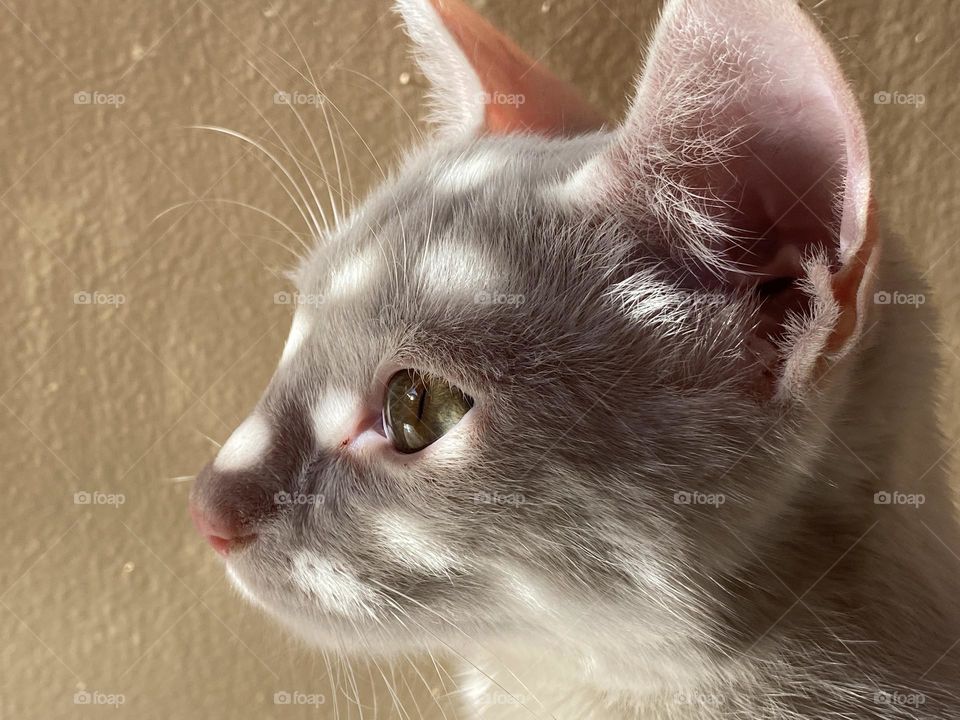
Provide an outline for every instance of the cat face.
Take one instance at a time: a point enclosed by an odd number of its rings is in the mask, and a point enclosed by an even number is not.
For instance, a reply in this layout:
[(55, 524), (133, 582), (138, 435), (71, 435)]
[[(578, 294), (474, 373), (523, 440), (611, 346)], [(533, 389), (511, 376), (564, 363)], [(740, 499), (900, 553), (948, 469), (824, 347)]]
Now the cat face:
[[(831, 404), (811, 390), (855, 348), (863, 318), (864, 279), (869, 262), (862, 128), (828, 55), (799, 10), (785, 2), (671, 2), (630, 114), (620, 129), (606, 132), (566, 85), (545, 75), (532, 91), (512, 71), (522, 54), (476, 16), (459, 5), (408, 1), (399, 5), (428, 77), (445, 63), (464, 79), (457, 98), (440, 98), (442, 130), (313, 251), (296, 273), (298, 306), (280, 365), (257, 407), (198, 478), (191, 501), (198, 527), (225, 556), (232, 581), (254, 602), (318, 643), (376, 650), (447, 646), (467, 637), (538, 635), (587, 644), (616, 643), (624, 628), (651, 647), (681, 636), (703, 619), (713, 576), (735, 567), (746, 551), (742, 540), (759, 532), (798, 488), (824, 434), (814, 419), (829, 414)], [(815, 88), (780, 66), (763, 26), (782, 23), (797, 52), (822, 74)], [(539, 108), (490, 109), (490, 97), (523, 95), (520, 89), (542, 94)], [(772, 96), (768, 74), (787, 73)], [(485, 76), (472, 67), (500, 68)]]

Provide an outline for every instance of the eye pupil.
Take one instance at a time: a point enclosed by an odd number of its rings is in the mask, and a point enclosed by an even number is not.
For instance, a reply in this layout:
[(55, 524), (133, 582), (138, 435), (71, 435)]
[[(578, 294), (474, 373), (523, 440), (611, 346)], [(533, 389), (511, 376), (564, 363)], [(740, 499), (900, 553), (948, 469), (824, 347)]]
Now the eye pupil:
[(473, 405), (473, 400), (459, 389), (440, 379), (411, 370), (401, 370), (392, 376), (388, 383), (383, 410), (383, 424), (388, 436), (398, 450), (405, 453), (416, 452), (431, 444), (452, 429)]

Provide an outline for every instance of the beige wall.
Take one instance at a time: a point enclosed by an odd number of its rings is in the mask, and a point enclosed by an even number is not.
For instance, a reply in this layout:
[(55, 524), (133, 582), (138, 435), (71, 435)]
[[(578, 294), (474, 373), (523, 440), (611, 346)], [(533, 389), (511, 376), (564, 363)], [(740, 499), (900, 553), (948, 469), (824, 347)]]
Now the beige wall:
[[(388, 168), (416, 133), (407, 115), (420, 117), (423, 82), (406, 57), (404, 38), (382, 0), (281, 0), (254, 2), (231, 0), (1, 0), (0, 5), (0, 232), (0, 328), (5, 350), (0, 356), (0, 454), (4, 499), (0, 513), (0, 718), (236, 718), (359, 717), (347, 673), (281, 635), (232, 593), (215, 556), (195, 537), (184, 510), (189, 484), (175, 479), (196, 472), (258, 396), (278, 356), (290, 310), (273, 302), (295, 242), (269, 220), (234, 205), (199, 202), (153, 218), (178, 203), (222, 197), (263, 208), (298, 229), (303, 227), (257, 155), (230, 138), (183, 129), (202, 121), (269, 139), (268, 120), (312, 168), (309, 145), (288, 109), (273, 104), (273, 91), (258, 69), (287, 91), (309, 92), (295, 37), (318, 80), (354, 126), (339, 121), (355, 191), (361, 196), (379, 174), (375, 160)], [(947, 407), (957, 408), (960, 361), (960, 246), (960, 121), (955, 88), (960, 69), (960, 4), (946, 0), (828, 0), (818, 10), (861, 99), (871, 133), (879, 202), (924, 267), (948, 318), (942, 336)], [(477, 6), (595, 100), (617, 113), (656, 16), (656, 0), (486, 0)], [(366, 718), (374, 717), (371, 683), (379, 688), (377, 717), (395, 717), (378, 668), (359, 665), (355, 675)], [(395, 675), (401, 696), (414, 687), (420, 707), (406, 706), (413, 719), (435, 713), (424, 684), (443, 694), (436, 672), (423, 670), (424, 680), (408, 671)], [(79, 689), (125, 695), (120, 710), (75, 706), (74, 693)], [(285, 690), (326, 695), (320, 709), (275, 706), (272, 695)], [(926, 95), (922, 108), (876, 105), (872, 96), (883, 89)], [(333, 161), (319, 110), (303, 109), (326, 162)], [(75, 292), (123, 294), (120, 307), (74, 304)], [(74, 504), (77, 491), (123, 494), (121, 506)], [(74, 104), (75, 92), (123, 94), (122, 106)], [(958, 437), (958, 416), (944, 419), (947, 436)]]

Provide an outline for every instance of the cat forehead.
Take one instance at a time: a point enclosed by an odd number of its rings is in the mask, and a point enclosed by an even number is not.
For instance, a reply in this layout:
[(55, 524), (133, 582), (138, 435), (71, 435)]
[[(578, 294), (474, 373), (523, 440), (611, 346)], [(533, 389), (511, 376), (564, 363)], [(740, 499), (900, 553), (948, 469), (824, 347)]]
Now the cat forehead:
[(408, 159), (396, 177), (382, 184), (335, 233), (319, 242), (294, 277), (298, 305), (281, 361), (281, 375), (298, 376), (320, 373), (346, 381), (369, 374), (377, 362), (401, 346), (441, 358), (445, 355), (444, 341), (468, 344), (482, 333), (465, 333), (464, 328), (486, 328), (486, 343), (492, 347), (498, 334), (506, 338), (521, 317), (550, 294), (544, 280), (559, 276), (565, 261), (557, 228), (565, 225), (555, 197), (558, 183), (575, 172), (605, 141), (599, 136), (560, 141), (518, 135), (510, 138), (485, 138), (428, 147)]
[(498, 281), (510, 279), (503, 263), (518, 271), (527, 255), (536, 263), (543, 250), (524, 243), (532, 239), (531, 226), (558, 212), (557, 203), (563, 200), (557, 187), (601, 147), (606, 138), (600, 135), (560, 141), (520, 135), (506, 138), (483, 138), (425, 148), (409, 158), (395, 178), (383, 184), (333, 237), (322, 241), (294, 278), (301, 290), (322, 293), (326, 299), (361, 298), (365, 287), (398, 290), (397, 284), (413, 286), (421, 294), (435, 289), (437, 294), (497, 289)]

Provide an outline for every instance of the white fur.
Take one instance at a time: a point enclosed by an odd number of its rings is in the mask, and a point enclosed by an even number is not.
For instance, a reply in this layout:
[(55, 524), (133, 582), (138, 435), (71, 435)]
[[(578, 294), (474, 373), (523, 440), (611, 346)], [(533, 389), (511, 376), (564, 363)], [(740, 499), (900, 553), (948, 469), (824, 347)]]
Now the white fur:
[(291, 327), (288, 337), (284, 345), (280, 361), (281, 366), (288, 364), (298, 352), (310, 333), (312, 325), (309, 311), (303, 308), (298, 308), (295, 312), (292, 320)]
[(237, 472), (248, 470), (258, 463), (270, 448), (272, 433), (270, 426), (266, 419), (257, 414), (253, 414), (244, 420), (235, 430), (217, 454), (214, 463), (215, 469), (221, 472)]
[(359, 399), (351, 392), (335, 388), (326, 388), (314, 407), (311, 414), (315, 436), (321, 446), (329, 448), (336, 447), (349, 437), (351, 430), (351, 422), (355, 420), (360, 407)]

